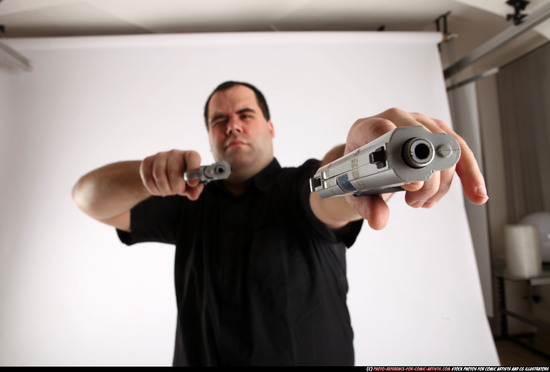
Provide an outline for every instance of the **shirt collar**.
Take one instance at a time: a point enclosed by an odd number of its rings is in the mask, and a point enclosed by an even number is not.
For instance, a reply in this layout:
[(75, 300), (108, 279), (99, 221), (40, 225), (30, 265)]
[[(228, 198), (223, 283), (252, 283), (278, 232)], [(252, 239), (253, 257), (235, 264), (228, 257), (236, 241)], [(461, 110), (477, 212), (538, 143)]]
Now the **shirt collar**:
[[(252, 177), (250, 182), (249, 187), (254, 187), (258, 190), (262, 192), (267, 193), (271, 188), (273, 181), (273, 177), (281, 168), (281, 167), (277, 160), (274, 157), (271, 162), (258, 173)], [(211, 182), (208, 186), (214, 187), (214, 188), (231, 195), (224, 186), (222, 182)]]

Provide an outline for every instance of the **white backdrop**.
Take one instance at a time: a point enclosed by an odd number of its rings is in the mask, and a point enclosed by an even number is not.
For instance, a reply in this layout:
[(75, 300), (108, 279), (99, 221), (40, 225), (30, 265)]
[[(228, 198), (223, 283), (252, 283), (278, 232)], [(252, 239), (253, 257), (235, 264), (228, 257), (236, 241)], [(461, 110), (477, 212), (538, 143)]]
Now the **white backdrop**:
[[(0, 67), (0, 211), (0, 365), (170, 365), (172, 357), (176, 314), (173, 280), (173, 246), (150, 243), (128, 247), (120, 244), (113, 229), (92, 220), (76, 209), (70, 197), (71, 187), (83, 173), (112, 161), (142, 158), (156, 152), (175, 148), (199, 150), (205, 163), (212, 161), (202, 116), (204, 101), (217, 84), (228, 79), (248, 81), (259, 87), (268, 99), (275, 127), (275, 154), (283, 166), (298, 165), (311, 156), (319, 158), (334, 145), (344, 142), (349, 126), (360, 117), (370, 116), (394, 106), (451, 121), (437, 48), (440, 35), (435, 33), (339, 33), (200, 34), (4, 40), (34, 63), (32, 73)], [(356, 361), (358, 365), (496, 365), (498, 359), (487, 321), (458, 178), (446, 199), (430, 211), (408, 208), (399, 194), (391, 200), (391, 220), (385, 230), (377, 232), (365, 228), (347, 256), (350, 285), (349, 302), (355, 333)]]

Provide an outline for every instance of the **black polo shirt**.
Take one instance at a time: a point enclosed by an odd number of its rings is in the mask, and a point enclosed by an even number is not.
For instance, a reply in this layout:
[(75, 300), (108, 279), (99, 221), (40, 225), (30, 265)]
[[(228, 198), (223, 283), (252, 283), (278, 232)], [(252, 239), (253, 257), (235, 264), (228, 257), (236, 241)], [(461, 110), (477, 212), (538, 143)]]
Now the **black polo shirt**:
[(119, 231), (120, 239), (127, 244), (150, 241), (176, 244), (175, 269), (175, 284), (178, 312), (174, 365), (200, 366), (257, 365), (354, 365), (352, 328), (346, 302), (347, 290), (345, 249), (352, 245), (361, 228), (362, 221), (352, 223), (334, 233), (315, 217), (310, 207), (308, 180), (319, 167), (319, 160), (309, 160), (297, 168), (282, 168), (274, 161), (254, 177), (245, 194), (236, 197), (225, 189), (222, 182), (209, 182), (197, 202), (178, 196), (149, 198), (131, 210), (131, 234)]

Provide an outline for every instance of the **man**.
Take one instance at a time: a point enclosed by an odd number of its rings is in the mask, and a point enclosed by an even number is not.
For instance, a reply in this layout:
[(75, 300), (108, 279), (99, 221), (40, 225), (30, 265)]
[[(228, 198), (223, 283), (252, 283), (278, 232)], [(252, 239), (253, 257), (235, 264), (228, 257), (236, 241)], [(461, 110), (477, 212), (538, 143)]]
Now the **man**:
[[(346, 303), (347, 288), (345, 251), (355, 240), (364, 218), (374, 230), (384, 228), (388, 219), (387, 195), (367, 197), (320, 198), (316, 193), (309, 193), (308, 180), (320, 166), (357, 148), (399, 125), (422, 125), (432, 131), (451, 133), (460, 142), (463, 155), (455, 169), (461, 178), (466, 196), (472, 203), (481, 204), (487, 200), (483, 177), (469, 148), (446, 124), (423, 116), (392, 109), (377, 116), (358, 120), (350, 129), (346, 144), (332, 149), (322, 161), (310, 160), (298, 167), (281, 169), (273, 154), (274, 126), (270, 119), (269, 110), (262, 93), (249, 83), (226, 82), (216, 88), (205, 105), (205, 117), (211, 150), (216, 161), (226, 160), (233, 170), (227, 180), (201, 185), (195, 180), (184, 182), (182, 172), (199, 168), (202, 160), (197, 152), (175, 150), (159, 153), (140, 161), (119, 162), (97, 169), (82, 177), (73, 188), (73, 198), (79, 207), (94, 218), (117, 228), (121, 240), (127, 244), (148, 241), (158, 241), (176, 245), (175, 276), (178, 316), (174, 365), (354, 365), (353, 333)], [(407, 203), (414, 207), (431, 207), (446, 194), (454, 174), (454, 168), (436, 174), (428, 181), (405, 186)]]

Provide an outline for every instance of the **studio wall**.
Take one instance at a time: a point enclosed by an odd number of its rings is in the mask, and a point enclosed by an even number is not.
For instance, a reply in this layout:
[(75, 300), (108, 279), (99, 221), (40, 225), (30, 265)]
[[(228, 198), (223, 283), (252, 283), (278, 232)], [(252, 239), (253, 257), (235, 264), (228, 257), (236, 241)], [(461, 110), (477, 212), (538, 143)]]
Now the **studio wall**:
[[(0, 67), (0, 281), (0, 365), (169, 365), (172, 359), (176, 311), (173, 281), (173, 246), (150, 243), (127, 247), (119, 242), (113, 229), (88, 218), (71, 202), (71, 187), (83, 173), (113, 161), (136, 159), (173, 148), (198, 150), (205, 164), (212, 161), (202, 116), (204, 100), (221, 81), (245, 80), (259, 87), (267, 97), (275, 127), (275, 154), (282, 166), (295, 166), (312, 157), (319, 158), (335, 145), (345, 141), (348, 129), (359, 118), (373, 115), (393, 106), (451, 121), (437, 46), (439, 33), (342, 32), (338, 33), (252, 33), (56, 38), (5, 40), (33, 62), (32, 72)], [(497, 365), (498, 359), (486, 317), (477, 268), (458, 177), (446, 198), (431, 210), (409, 208), (399, 193), (390, 201), (390, 222), (384, 231), (372, 231), (366, 225), (348, 254), (349, 302), (355, 334), (356, 361), (358, 365)]]

